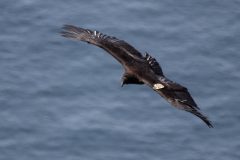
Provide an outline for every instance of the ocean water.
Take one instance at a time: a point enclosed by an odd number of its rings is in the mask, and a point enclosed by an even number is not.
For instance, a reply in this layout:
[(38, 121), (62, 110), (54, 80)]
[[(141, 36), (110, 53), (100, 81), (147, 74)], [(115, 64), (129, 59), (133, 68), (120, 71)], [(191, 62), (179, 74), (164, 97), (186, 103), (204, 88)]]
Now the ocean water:
[[(88, 1), (84, 0), (54, 1), (30, 0), (0, 0), (0, 8), (0, 108), (0, 160), (151, 160), (240, 160), (240, 154), (240, 90), (240, 9), (240, 0), (203, 0), (199, 1), (189, 0), (151, 0), (147, 1), (105, 0), (96, 0)], [(123, 70), (120, 64), (104, 51), (96, 47), (85, 43), (68, 40), (59, 35), (61, 28), (65, 24), (71, 24), (100, 31), (127, 41), (143, 53), (147, 51), (159, 61), (165, 74), (171, 79), (187, 87), (203, 112), (211, 119), (215, 128), (209, 129), (202, 121), (188, 113), (176, 109), (172, 107), (158, 95), (146, 86), (129, 85), (120, 88), (120, 80)]]

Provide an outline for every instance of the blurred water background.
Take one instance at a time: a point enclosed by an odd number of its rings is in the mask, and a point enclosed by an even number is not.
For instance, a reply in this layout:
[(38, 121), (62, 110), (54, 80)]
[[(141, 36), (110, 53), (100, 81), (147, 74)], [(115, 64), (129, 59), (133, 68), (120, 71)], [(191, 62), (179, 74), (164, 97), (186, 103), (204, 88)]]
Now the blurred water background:
[[(0, 137), (0, 160), (156, 160), (240, 160), (240, 100), (239, 96), (240, 76), (240, 0), (234, 0), (164, 0), (132, 1), (122, 0), (68, 0), (49, 1), (35, 0), (0, 0), (0, 8)], [(120, 88), (120, 78), (123, 71), (121, 66), (103, 50), (87, 44), (68, 40), (60, 36), (59, 32), (63, 24), (72, 24), (86, 28), (95, 29), (107, 34), (112, 35), (125, 40), (142, 52), (147, 51), (160, 62), (165, 74), (171, 79), (187, 86), (203, 112), (207, 114), (214, 124), (215, 129), (209, 129), (202, 121), (188, 113), (176, 109), (172, 107), (158, 95), (146, 86), (131, 85)]]

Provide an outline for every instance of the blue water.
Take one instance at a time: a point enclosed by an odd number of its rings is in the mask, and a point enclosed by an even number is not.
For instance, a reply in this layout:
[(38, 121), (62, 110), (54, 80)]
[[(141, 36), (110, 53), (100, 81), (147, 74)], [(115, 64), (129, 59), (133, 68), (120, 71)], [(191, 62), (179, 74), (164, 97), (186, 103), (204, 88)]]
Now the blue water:
[[(235, 0), (163, 0), (133, 1), (121, 0), (98, 0), (88, 1), (84, 0), (54, 1), (32, 0), (0, 0), (0, 8), (0, 111), (0, 160), (147, 160), (240, 160), (240, 97), (240, 62), (240, 0)], [(187, 86), (202, 111), (207, 114), (216, 128), (209, 129), (202, 121), (188, 113), (175, 109), (148, 87), (132, 85), (120, 87), (120, 78), (123, 71), (121, 66), (103, 50), (87, 44), (68, 40), (58, 34), (63, 24), (72, 24), (86, 28), (95, 29), (107, 34), (126, 40), (142, 52), (147, 51), (160, 62), (165, 74), (171, 79)]]

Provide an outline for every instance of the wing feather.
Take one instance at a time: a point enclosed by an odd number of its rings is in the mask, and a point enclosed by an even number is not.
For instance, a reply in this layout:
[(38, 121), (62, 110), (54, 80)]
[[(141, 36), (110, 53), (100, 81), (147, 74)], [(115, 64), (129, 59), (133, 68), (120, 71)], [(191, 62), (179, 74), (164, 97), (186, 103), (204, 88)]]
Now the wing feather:
[(65, 25), (63, 28), (63, 32), (62, 30), (61, 35), (65, 37), (82, 41), (95, 45), (102, 48), (108, 52), (119, 61), (119, 62), (124, 63), (124, 60), (126, 60), (130, 57), (135, 58), (143, 58), (140, 52), (136, 50), (136, 49), (126, 42), (122, 40), (120, 40), (115, 37), (106, 35), (98, 31), (94, 31), (87, 29), (82, 28), (71, 25)]
[(159, 94), (175, 107), (179, 109), (184, 110), (191, 113), (195, 115), (204, 121), (208, 126), (208, 127), (212, 128), (213, 126), (206, 116), (201, 113), (200, 110), (200, 109), (195, 102), (189, 92), (187, 88), (177, 83), (170, 80), (165, 77), (160, 77), (159, 79), (162, 85), (164, 85), (164, 88), (158, 90), (154, 90)]
[(144, 59), (145, 57), (145, 59), (148, 63), (150, 67), (156, 75), (161, 76), (163, 76), (163, 72), (161, 67), (159, 63), (157, 62), (155, 58), (154, 58), (146, 52)]

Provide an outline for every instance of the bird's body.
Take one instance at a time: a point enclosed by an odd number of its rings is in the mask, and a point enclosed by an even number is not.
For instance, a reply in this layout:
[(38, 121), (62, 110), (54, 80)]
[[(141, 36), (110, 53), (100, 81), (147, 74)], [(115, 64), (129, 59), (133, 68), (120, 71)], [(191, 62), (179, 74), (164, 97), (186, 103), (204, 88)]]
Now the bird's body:
[(103, 49), (109, 53), (119, 62), (123, 65), (125, 71), (122, 77), (122, 86), (125, 84), (145, 84), (150, 87), (165, 99), (171, 104), (177, 108), (187, 111), (197, 116), (205, 122), (209, 127), (213, 127), (211, 123), (205, 115), (201, 114), (197, 105), (186, 88), (177, 83), (172, 81), (165, 77), (159, 64), (156, 59), (152, 57), (147, 53), (144, 56), (138, 51), (133, 47), (124, 41), (110, 36), (105, 35), (99, 32), (81, 28), (70, 25), (66, 25), (62, 28), (65, 30), (61, 32), (64, 37), (75, 39), (89, 43), (97, 46)]

